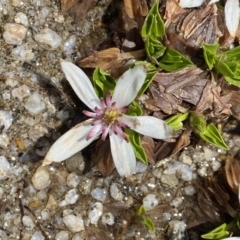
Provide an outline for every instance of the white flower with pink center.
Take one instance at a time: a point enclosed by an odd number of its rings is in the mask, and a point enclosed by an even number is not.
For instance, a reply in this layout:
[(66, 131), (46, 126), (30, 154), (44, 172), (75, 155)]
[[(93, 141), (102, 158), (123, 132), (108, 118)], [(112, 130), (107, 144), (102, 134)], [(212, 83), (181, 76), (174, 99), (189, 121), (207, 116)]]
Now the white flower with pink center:
[(68, 81), (77, 95), (83, 103), (89, 107), (92, 111), (83, 111), (84, 114), (91, 118), (75, 126), (58, 139), (49, 150), (42, 164), (47, 165), (53, 162), (60, 162), (70, 157), (83, 149), (92, 142), (99, 136), (104, 140), (109, 135), (110, 140), (111, 152), (116, 169), (121, 176), (128, 176), (134, 173), (136, 168), (136, 158), (131, 144), (128, 140), (123, 129), (127, 127), (141, 134), (149, 136), (158, 139), (172, 138), (173, 134), (173, 129), (162, 120), (151, 116), (131, 116), (124, 114), (130, 103), (135, 99), (146, 78), (147, 72), (145, 66), (137, 66), (125, 72), (118, 80), (112, 96), (108, 94), (105, 99), (99, 99), (89, 79), (83, 71), (72, 63), (61, 60), (62, 69)]

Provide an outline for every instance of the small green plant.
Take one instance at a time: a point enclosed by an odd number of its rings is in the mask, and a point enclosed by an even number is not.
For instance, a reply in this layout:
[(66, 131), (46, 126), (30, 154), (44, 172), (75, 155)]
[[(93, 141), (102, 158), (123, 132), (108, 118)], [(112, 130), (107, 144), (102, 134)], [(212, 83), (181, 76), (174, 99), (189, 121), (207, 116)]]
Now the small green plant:
[(157, 65), (163, 69), (167, 71), (174, 71), (182, 69), (188, 66), (192, 66), (193, 64), (189, 59), (185, 57), (177, 51), (171, 48), (168, 48), (163, 45), (160, 40), (165, 34), (165, 30), (164, 23), (159, 12), (159, 0), (156, 0), (148, 14), (146, 18), (143, 26), (141, 32), (142, 37), (145, 39), (145, 48), (147, 55), (151, 62)]
[(199, 135), (203, 140), (216, 146), (226, 150), (229, 150), (229, 148), (223, 139), (220, 132), (219, 131), (215, 126), (213, 123), (207, 124), (205, 117), (201, 114), (196, 112), (192, 112), (190, 113), (178, 114), (167, 119), (166, 121), (175, 131), (183, 128), (183, 121), (188, 120), (190, 125)]
[(214, 69), (213, 68), (224, 76), (226, 81), (236, 86), (240, 87), (240, 46), (234, 48), (228, 51), (223, 52), (219, 51), (219, 44), (203, 44), (203, 50), (204, 58), (210, 70)]
[(136, 212), (136, 214), (142, 223), (151, 231), (153, 231), (155, 228), (154, 224), (150, 218), (146, 216), (146, 210), (143, 205), (141, 205)]
[[(204, 234), (200, 236), (204, 239), (214, 239), (218, 240), (221, 239), (225, 239), (225, 238), (230, 236), (231, 234), (230, 230), (235, 227), (237, 226), (239, 229), (239, 218), (236, 218), (238, 219), (232, 221), (228, 224), (224, 223), (218, 227), (205, 234)], [(239, 239), (234, 237), (231, 239)]]

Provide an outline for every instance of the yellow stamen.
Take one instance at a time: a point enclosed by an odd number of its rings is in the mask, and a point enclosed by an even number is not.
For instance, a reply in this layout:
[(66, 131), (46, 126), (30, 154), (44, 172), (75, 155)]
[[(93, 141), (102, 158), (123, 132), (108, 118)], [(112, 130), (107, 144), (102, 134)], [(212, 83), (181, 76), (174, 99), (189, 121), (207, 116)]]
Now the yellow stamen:
[(114, 109), (110, 109), (106, 110), (103, 118), (104, 122), (108, 125), (110, 125), (114, 124), (114, 122), (118, 119), (119, 115), (118, 111)]

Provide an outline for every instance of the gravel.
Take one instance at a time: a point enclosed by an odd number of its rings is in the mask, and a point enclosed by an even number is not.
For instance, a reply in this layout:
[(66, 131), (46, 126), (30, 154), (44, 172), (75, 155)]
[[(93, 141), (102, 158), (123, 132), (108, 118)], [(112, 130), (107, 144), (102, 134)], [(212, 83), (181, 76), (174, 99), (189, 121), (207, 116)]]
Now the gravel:
[[(81, 152), (65, 162), (44, 167), (40, 165), (51, 144), (71, 125), (75, 114), (74, 108), (81, 112), (72, 102), (74, 98), (73, 94), (66, 84), (65, 78), (60, 68), (59, 59), (64, 58), (75, 63), (81, 56), (80, 52), (82, 41), (92, 34), (98, 34), (99, 29), (94, 28), (90, 22), (92, 16), (101, 17), (110, 1), (100, 1), (99, 5), (89, 11), (86, 17), (81, 23), (81, 27), (74, 23), (72, 17), (60, 12), (60, 5), (58, 1), (43, 0), (32, 0), (23, 2), (19, 0), (0, 0), (0, 10), (2, 34), (0, 38), (0, 58), (1, 62), (0, 71), (1, 78), (0, 85), (0, 194), (0, 239), (5, 240), (27, 239), (36, 240), (54, 239), (65, 240), (92, 239), (87, 237), (95, 235), (102, 239), (116, 239), (121, 236), (121, 239), (147, 239), (164, 239), (165, 234), (168, 240), (186, 239), (187, 224), (191, 218), (198, 218), (198, 213), (190, 210), (192, 204), (197, 208), (195, 196), (197, 191), (193, 182), (204, 176), (210, 176), (221, 168), (222, 156), (227, 152), (208, 145), (201, 145), (186, 147), (180, 155), (165, 159), (153, 166), (137, 165), (136, 174), (127, 178), (121, 178), (115, 173), (108, 177), (98, 178), (95, 167), (86, 174), (82, 174), (85, 166)], [(137, 209), (143, 204), (155, 225), (155, 231), (148, 231), (138, 220), (134, 222)], [(232, 142), (233, 147), (239, 147), (240, 138), (235, 136), (232, 141), (229, 135), (225, 133), (224, 137), (227, 142)], [(163, 212), (158, 209), (165, 207)]]

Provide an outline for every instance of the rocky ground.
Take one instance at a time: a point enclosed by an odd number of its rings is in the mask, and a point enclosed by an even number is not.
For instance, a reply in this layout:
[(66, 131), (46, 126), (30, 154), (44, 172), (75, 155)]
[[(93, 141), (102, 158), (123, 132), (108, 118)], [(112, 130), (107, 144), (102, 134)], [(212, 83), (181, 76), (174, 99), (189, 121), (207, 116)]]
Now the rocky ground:
[[(101, 177), (96, 166), (85, 172), (88, 162), (95, 151), (91, 147), (62, 163), (56, 163), (46, 167), (41, 166), (43, 158), (54, 141), (68, 129), (82, 118), (81, 112), (83, 107), (66, 81), (63, 73), (60, 68), (59, 59), (63, 58), (74, 63), (91, 54), (92, 49), (99, 50), (108, 42), (108, 34), (101, 21), (111, 0), (100, 1), (92, 7), (81, 21), (74, 19), (71, 14), (61, 12), (60, 2), (56, 0), (0, 0), (1, 33), (0, 38), (0, 128), (0, 239), (5, 240), (27, 239), (35, 240), (54, 239), (61, 240), (74, 239), (157, 239), (200, 239), (200, 235), (218, 225), (219, 219), (214, 218), (215, 211), (207, 215), (203, 208), (211, 208), (211, 203), (204, 201), (203, 179), (219, 172), (227, 152), (202, 142), (184, 148), (180, 154), (165, 159), (147, 167), (139, 162), (135, 175), (123, 179), (115, 172), (109, 176)], [(223, 125), (223, 137), (234, 152), (240, 145), (240, 138), (227, 132), (236, 126), (236, 121), (232, 120)], [(146, 215), (151, 218), (155, 226), (155, 231), (150, 231), (141, 222), (135, 211), (142, 205), (147, 209)]]

